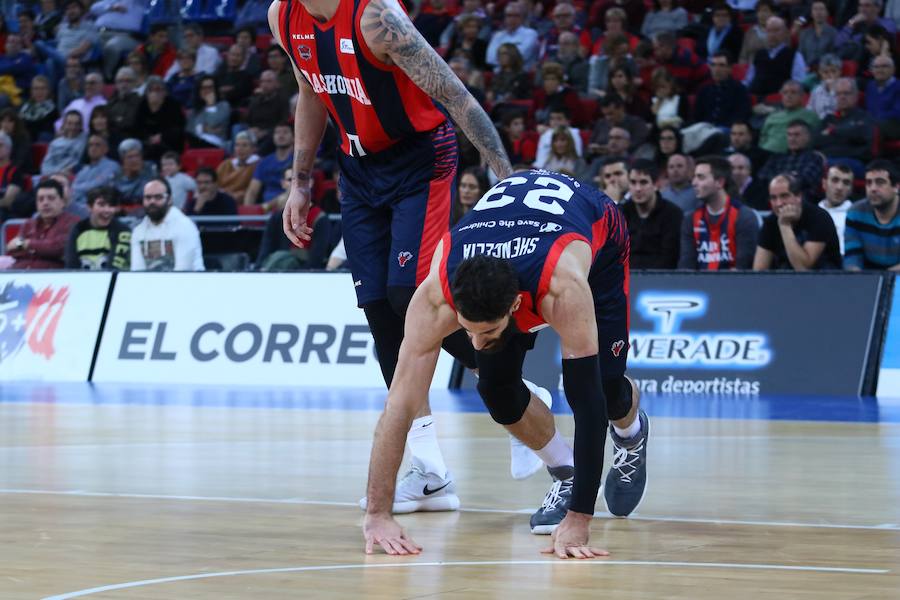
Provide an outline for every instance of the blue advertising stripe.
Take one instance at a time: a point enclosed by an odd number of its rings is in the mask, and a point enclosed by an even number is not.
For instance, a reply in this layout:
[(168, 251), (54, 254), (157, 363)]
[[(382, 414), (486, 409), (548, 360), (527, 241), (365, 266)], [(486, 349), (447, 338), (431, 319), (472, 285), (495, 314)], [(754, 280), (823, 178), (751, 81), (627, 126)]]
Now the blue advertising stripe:
[(895, 293), (891, 304), (891, 309), (885, 336), (883, 350), (881, 365), (881, 369), (900, 369), (900, 294)]

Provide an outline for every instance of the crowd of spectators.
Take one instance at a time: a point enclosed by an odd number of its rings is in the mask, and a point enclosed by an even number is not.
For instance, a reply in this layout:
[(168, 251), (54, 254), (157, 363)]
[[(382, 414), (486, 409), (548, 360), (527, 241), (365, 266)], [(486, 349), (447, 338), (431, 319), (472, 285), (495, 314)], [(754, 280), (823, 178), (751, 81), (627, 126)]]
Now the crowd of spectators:
[[(623, 209), (632, 237), (632, 267), (672, 269), (900, 269), (900, 82), (895, 78), (900, 0), (652, 0), (499, 0), (423, 0), (406, 3), (414, 23), (491, 115), (515, 166), (560, 171), (602, 188)], [(339, 240), (339, 203), (335, 134), (330, 127), (317, 158), (315, 205), (308, 220), (315, 233), (310, 248), (291, 249), (278, 230), (293, 158), (292, 117), (297, 88), (289, 58), (272, 42), (265, 22), (219, 24), (186, 20), (147, 23), (144, 0), (43, 0), (17, 3), (16, 17), (0, 20), (0, 220), (28, 219), (9, 242), (0, 265), (16, 268), (204, 269), (201, 234), (212, 217), (266, 216), (256, 267), (274, 270), (332, 266), (342, 261), (328, 256)], [(470, 142), (460, 132), (460, 178), (453, 220), (458, 220), (496, 180)], [(245, 0), (241, 6), (259, 5), (253, 14), (264, 15), (265, 0)]]

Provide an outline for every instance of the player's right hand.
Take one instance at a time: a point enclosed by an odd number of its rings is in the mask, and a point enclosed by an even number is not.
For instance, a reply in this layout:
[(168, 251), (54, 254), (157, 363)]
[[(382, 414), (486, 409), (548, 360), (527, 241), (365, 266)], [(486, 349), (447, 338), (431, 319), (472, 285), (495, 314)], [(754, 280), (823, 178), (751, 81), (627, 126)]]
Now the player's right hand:
[(423, 548), (412, 540), (394, 519), (389, 515), (380, 515), (366, 514), (363, 529), (366, 542), (365, 554), (372, 554), (377, 543), (388, 555), (400, 555), (419, 554)]
[(311, 203), (311, 190), (306, 186), (299, 186), (294, 185), (291, 190), (283, 212), (283, 230), (287, 238), (296, 246), (301, 247), (303, 243), (311, 240), (312, 230), (306, 223)]

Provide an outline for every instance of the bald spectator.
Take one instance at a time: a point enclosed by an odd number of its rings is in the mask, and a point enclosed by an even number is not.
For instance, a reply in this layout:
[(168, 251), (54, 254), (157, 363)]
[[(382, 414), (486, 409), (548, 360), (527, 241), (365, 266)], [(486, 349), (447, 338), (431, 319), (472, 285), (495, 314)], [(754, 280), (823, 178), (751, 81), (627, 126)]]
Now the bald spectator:
[(62, 269), (64, 265), (64, 254), (67, 241), (71, 230), (80, 219), (75, 215), (65, 212), (66, 204), (63, 188), (57, 181), (51, 179), (40, 182), (36, 190), (36, 198), (37, 214), (23, 225), (22, 230), (8, 245), (8, 254), (16, 260), (12, 268), (28, 270), (45, 269)]
[(145, 184), (142, 191), (142, 202), (146, 217), (133, 229), (131, 240), (131, 270), (136, 271), (205, 271), (200, 237), (198, 227), (176, 207), (172, 205), (171, 191), (166, 181), (155, 177)]
[(509, 2), (504, 9), (503, 27), (494, 33), (487, 48), (486, 57), (487, 64), (495, 69), (499, 68), (498, 51), (501, 45), (505, 43), (511, 43), (515, 45), (522, 57), (525, 69), (529, 70), (534, 68), (538, 53), (538, 33), (533, 29), (524, 25), (525, 21), (526, 10), (524, 6), (518, 2)]
[(858, 178), (864, 174), (863, 162), (870, 158), (875, 125), (871, 116), (863, 109), (858, 107), (858, 88), (854, 78), (840, 78), (835, 85), (837, 104), (837, 111), (825, 118), (815, 147), (823, 152), (833, 164), (839, 159), (845, 159)]
[(778, 174), (788, 174), (792, 176), (803, 191), (808, 193), (816, 189), (822, 178), (824, 165), (822, 156), (811, 149), (812, 134), (807, 123), (801, 120), (791, 121), (787, 128), (787, 152), (773, 154), (759, 173), (761, 179), (768, 182)]
[(250, 100), (247, 112), (246, 123), (256, 138), (262, 144), (269, 145), (269, 139), (276, 124), (288, 120), (289, 114), (288, 98), (282, 92), (279, 81), (275, 73), (270, 70), (264, 70), (260, 76), (259, 85)]
[(692, 158), (683, 154), (677, 153), (670, 156), (666, 164), (667, 184), (659, 191), (662, 197), (679, 207), (685, 214), (689, 214), (697, 207), (698, 199), (691, 184), (694, 173), (694, 164)]
[(787, 152), (787, 139), (786, 135), (788, 124), (797, 120), (801, 120), (807, 123), (813, 133), (817, 133), (822, 123), (818, 116), (811, 110), (804, 107), (803, 102), (804, 91), (802, 85), (795, 81), (787, 81), (781, 87), (782, 109), (774, 112), (767, 117), (760, 132), (760, 147), (769, 152), (782, 153)]
[(768, 19), (765, 26), (766, 36), (766, 49), (757, 51), (744, 81), (751, 93), (760, 96), (764, 96), (778, 92), (784, 82), (791, 79), (801, 81), (805, 78), (807, 67), (802, 55), (790, 46), (790, 33), (782, 17), (773, 16)]
[(881, 134), (886, 139), (900, 139), (900, 83), (895, 76), (895, 62), (890, 56), (878, 55), (873, 58), (870, 65), (874, 77), (867, 85), (865, 92), (866, 109), (877, 123)]

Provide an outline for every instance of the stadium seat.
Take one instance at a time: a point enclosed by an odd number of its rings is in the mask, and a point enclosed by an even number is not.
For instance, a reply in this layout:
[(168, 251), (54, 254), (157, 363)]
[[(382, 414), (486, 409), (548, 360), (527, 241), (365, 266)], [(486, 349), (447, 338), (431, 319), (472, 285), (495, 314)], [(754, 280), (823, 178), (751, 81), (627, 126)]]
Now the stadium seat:
[(842, 77), (855, 77), (858, 69), (858, 62), (851, 60), (842, 60)]
[(34, 165), (35, 169), (39, 170), (43, 160), (47, 153), (48, 149), (48, 143), (33, 143), (31, 148), (32, 160), (32, 164)]
[(736, 80), (742, 82), (746, 76), (747, 72), (749, 69), (749, 65), (742, 63), (736, 63), (732, 65), (732, 77)]
[(582, 140), (583, 150), (586, 150), (590, 142), (592, 131), (591, 129), (583, 128), (578, 131)]
[(245, 216), (254, 216), (261, 215), (265, 214), (264, 208), (261, 204), (257, 204), (249, 205), (242, 204), (238, 206), (238, 214)]
[(679, 47), (687, 49), (692, 52), (696, 52), (696, 40), (692, 38), (688, 37), (681, 37), (677, 39), (677, 43)]
[(223, 36), (207, 36), (204, 38), (204, 42), (212, 46), (220, 52), (227, 51), (235, 42), (234, 36), (228, 35)]
[(174, 23), (176, 20), (176, 15), (170, 13), (168, 9), (169, 3), (165, 0), (149, 0), (145, 13), (145, 17), (148, 24), (165, 23)]
[(182, 19), (187, 22), (199, 22), (203, 13), (203, 0), (183, 0), (183, 4), (181, 10)]
[(5, 228), (4, 231), (3, 247), (6, 248), (11, 241), (17, 236), (21, 229), (22, 225), (21, 223), (8, 223)]
[(327, 192), (336, 189), (337, 185), (336, 181), (329, 179), (327, 179), (322, 181), (320, 185), (316, 186), (313, 190), (313, 202), (318, 204)]
[(271, 34), (267, 34), (259, 33), (256, 38), (256, 47), (258, 51), (264, 54), (269, 48), (273, 43), (273, 37)]
[(192, 148), (185, 151), (182, 155), (182, 166), (185, 172), (193, 176), (196, 174), (197, 169), (204, 166), (216, 169), (220, 163), (225, 159), (225, 153), (223, 150), (214, 148), (210, 149), (196, 149)]
[(232, 23), (236, 21), (237, 15), (237, 0), (206, 0), (200, 15), (199, 20), (205, 22), (227, 21)]

